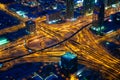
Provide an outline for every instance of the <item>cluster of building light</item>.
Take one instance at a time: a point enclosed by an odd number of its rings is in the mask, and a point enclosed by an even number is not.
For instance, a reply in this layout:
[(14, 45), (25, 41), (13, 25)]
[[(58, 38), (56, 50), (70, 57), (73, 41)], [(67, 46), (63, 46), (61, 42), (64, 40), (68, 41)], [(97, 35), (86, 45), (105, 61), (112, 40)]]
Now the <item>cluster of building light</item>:
[(48, 21), (48, 24), (53, 24), (61, 20), (62, 19), (60, 19), (56, 20)]
[(75, 1), (75, 3), (74, 8), (77, 8), (83, 6), (83, 0), (79, 0)]
[(25, 12), (23, 11), (17, 11), (16, 13), (22, 17), (25, 18), (27, 17)]
[(35, 0), (33, 1), (26, 1), (24, 2), (23, 0), (22, 4), (26, 6), (33, 7), (37, 7), (35, 6), (41, 5)]
[(1, 38), (0, 41), (0, 45), (1, 45), (5, 44), (9, 42), (6, 38)]
[(95, 0), (95, 2), (96, 4), (98, 0)]
[(92, 27), (93, 30), (97, 31), (101, 31), (105, 29), (105, 27), (103, 26), (99, 27)]
[(77, 20), (77, 18), (72, 18), (71, 21), (73, 21)]
[(83, 2), (85, 0), (77, 0), (76, 3), (78, 4)]
[(115, 30), (112, 30), (108, 32), (106, 33), (110, 33), (114, 31)]

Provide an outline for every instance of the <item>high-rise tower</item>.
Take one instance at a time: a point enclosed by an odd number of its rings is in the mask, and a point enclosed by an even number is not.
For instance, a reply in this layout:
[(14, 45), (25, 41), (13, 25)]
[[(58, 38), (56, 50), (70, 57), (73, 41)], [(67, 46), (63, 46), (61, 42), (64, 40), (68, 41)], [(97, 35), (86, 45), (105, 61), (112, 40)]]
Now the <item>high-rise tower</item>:
[(36, 28), (36, 25), (34, 21), (30, 20), (29, 20), (25, 22), (26, 26), (26, 30), (28, 33), (32, 33), (35, 32)]
[(107, 0), (107, 5), (110, 6), (119, 2), (119, 0)]
[(74, 18), (74, 0), (66, 0), (66, 19), (70, 19)]
[(84, 15), (86, 12), (89, 13), (93, 10), (94, 2), (94, 0), (84, 0), (83, 3), (83, 11)]
[(56, 23), (62, 20), (61, 16), (60, 15), (60, 11), (56, 10), (52, 10), (48, 12), (52, 12), (48, 14), (46, 14), (47, 22), (47, 23), (52, 24)]
[(77, 67), (77, 63), (78, 65), (77, 60), (77, 55), (74, 54), (70, 52), (66, 52), (65, 54), (61, 56), (61, 62), (60, 60), (61, 64), (60, 65), (62, 69), (63, 69), (68, 72), (72, 72), (76, 71)]
[(104, 13), (105, 9), (104, 2), (103, 0), (99, 0), (95, 3), (93, 11), (93, 26), (96, 27), (101, 27), (104, 21)]
[(102, 28), (103, 28), (104, 18), (104, 14), (105, 8), (104, 1), (102, 0), (97, 0), (95, 3), (93, 11), (93, 24), (92, 22), (93, 26), (92, 28), (99, 34), (101, 34)]

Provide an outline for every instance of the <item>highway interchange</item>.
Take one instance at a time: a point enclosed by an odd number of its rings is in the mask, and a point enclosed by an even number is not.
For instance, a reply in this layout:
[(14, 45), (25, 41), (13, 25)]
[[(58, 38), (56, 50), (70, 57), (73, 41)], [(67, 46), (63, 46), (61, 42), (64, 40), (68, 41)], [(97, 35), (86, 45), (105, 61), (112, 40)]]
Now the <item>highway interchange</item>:
[[(78, 55), (78, 62), (81, 64), (83, 64), (90, 68), (97, 69), (95, 70), (100, 70), (101, 72), (106, 74), (110, 76), (107, 78), (111, 80), (114, 78), (119, 79), (120, 73), (120, 60), (114, 57), (107, 52), (105, 48), (100, 45), (100, 41), (101, 42), (110, 38), (116, 35), (120, 34), (120, 30), (116, 31), (101, 37), (99, 36), (94, 35), (89, 29), (92, 25), (92, 17), (91, 15), (89, 16), (84, 16), (77, 19), (76, 21), (72, 22), (68, 22), (60, 24), (47, 24), (44, 22), (39, 20), (36, 20), (36, 28), (37, 28), (35, 33), (30, 35), (24, 36), (24, 37), (19, 39), (6, 45), (8, 46), (7, 49), (5, 45), (5, 47), (0, 49), (0, 62), (4, 63), (3, 64), (3, 66), (0, 70), (6, 70), (10, 68), (14, 65), (19, 63), (32, 62), (57, 62), (60, 60), (60, 56), (64, 54), (66, 51), (70, 51)], [(32, 52), (28, 51), (28, 49), (33, 51)]]

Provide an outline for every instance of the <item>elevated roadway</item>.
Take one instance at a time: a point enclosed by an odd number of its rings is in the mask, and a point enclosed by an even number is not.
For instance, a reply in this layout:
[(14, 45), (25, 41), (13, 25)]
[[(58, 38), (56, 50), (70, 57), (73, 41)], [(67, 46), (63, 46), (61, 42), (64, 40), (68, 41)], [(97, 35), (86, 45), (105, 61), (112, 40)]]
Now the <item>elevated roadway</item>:
[[(112, 79), (118, 78), (119, 80), (120, 72), (120, 60), (114, 57), (107, 52), (99, 43), (104, 40), (108, 38), (105, 36), (101, 38), (98, 38), (93, 35), (87, 27), (91, 26), (92, 19), (91, 16), (85, 16), (83, 17), (78, 19), (77, 21), (73, 22), (69, 22), (62, 24), (54, 24), (52, 25), (46, 24), (42, 22), (36, 21), (37, 25), (37, 29), (36, 34), (32, 35), (34, 36), (29, 36), (25, 38), (24, 42), (19, 46), (17, 45), (12, 48), (4, 50), (0, 52), (0, 63), (1, 61), (4, 65), (4, 69), (6, 64), (6, 69), (8, 69), (7, 67), (8, 64), (12, 65), (8, 67), (10, 67), (17, 63), (31, 61), (53, 61), (59, 61), (61, 55), (62, 55), (67, 51), (71, 51), (78, 55), (79, 60), (78, 61), (78, 62), (87, 66), (94, 69), (99, 70), (104, 73), (108, 74), (111, 78)], [(34, 40), (36, 40), (38, 39), (39, 44), (43, 44), (40, 48), (40, 45), (37, 50), (35, 45), (31, 47), (31, 46), (29, 43)], [(50, 39), (55, 39), (57, 40), (55, 44), (49, 45), (46, 43), (50, 41)], [(119, 30), (118, 32), (113, 33), (109, 36), (114, 36), (118, 34)], [(28, 51), (28, 49), (34, 50), (32, 51), (34, 52), (30, 53)], [(55, 52), (51, 52), (58, 49), (59, 50)], [(28, 48), (27, 48), (25, 47), (25, 43), (26, 44)], [(34, 58), (34, 57), (38, 57), (39, 58)], [(43, 57), (43, 59), (41, 58), (39, 57)], [(31, 59), (33, 58), (34, 60)], [(7, 52), (8, 50), (8, 54)], [(58, 46), (60, 47), (57, 47)], [(20, 52), (21, 51), (23, 52)], [(1, 69), (2, 71), (2, 68)]]

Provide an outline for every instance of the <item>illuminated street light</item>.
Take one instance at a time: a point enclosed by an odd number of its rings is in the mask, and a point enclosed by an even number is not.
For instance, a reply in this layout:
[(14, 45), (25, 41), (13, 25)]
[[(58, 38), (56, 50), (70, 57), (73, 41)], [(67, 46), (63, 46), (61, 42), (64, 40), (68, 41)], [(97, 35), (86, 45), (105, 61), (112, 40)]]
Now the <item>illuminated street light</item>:
[(95, 4), (94, 6), (93, 15), (93, 26), (96, 27), (96, 30), (94, 30), (98, 32), (97, 33), (101, 35), (103, 29), (104, 29), (103, 25), (104, 21), (104, 13), (105, 9), (104, 2), (102, 0), (98, 0)]

